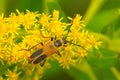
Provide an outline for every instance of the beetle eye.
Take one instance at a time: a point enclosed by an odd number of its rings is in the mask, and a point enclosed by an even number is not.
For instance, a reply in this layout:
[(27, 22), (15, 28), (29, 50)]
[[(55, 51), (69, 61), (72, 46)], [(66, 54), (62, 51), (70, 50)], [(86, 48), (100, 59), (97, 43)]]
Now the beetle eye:
[(58, 47), (62, 45), (63, 44), (59, 41), (61, 40), (56, 40), (55, 45)]

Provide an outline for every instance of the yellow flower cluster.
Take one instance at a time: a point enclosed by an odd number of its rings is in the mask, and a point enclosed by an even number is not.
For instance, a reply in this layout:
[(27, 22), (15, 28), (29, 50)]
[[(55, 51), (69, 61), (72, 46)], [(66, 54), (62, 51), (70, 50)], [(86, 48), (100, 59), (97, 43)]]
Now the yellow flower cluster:
[[(65, 68), (69, 69), (69, 64), (74, 63), (80, 62), (87, 54), (88, 50), (92, 49), (94, 46), (97, 50), (101, 43), (93, 34), (84, 29), (85, 26), (81, 20), (82, 17), (78, 14), (73, 18), (68, 17), (68, 22), (66, 23), (61, 21), (65, 18), (60, 18), (59, 15), (59, 11), (55, 10), (54, 10), (52, 15), (46, 14), (44, 13), (40, 14), (37, 12), (31, 12), (28, 10), (26, 10), (26, 13), (20, 12), (17, 9), (16, 12), (18, 13), (11, 13), (9, 17), (4, 17), (4, 14), (1, 14), (0, 19), (0, 61), (4, 64), (3, 60), (4, 61), (7, 61), (9, 65), (14, 63), (23, 62), (21, 63), (26, 63), (25, 65), (27, 65), (27, 63), (28, 57), (36, 50), (34, 49), (29, 50), (31, 51), (21, 50), (22, 49), (28, 49), (32, 47), (40, 42), (46, 43), (49, 39), (50, 41), (50, 37), (55, 37), (55, 35), (57, 39), (63, 38), (63, 37), (67, 36), (67, 41), (68, 39), (69, 43), (67, 43), (66, 47), (61, 47), (59, 50), (62, 57), (56, 56), (58, 55), (52, 55), (54, 56), (50, 58), (57, 59), (61, 66), (65, 67)], [(8, 74), (12, 74), (11, 73), (8, 69)], [(36, 48), (40, 48), (40, 46), (36, 46)], [(17, 77), (17, 75), (16, 75), (12, 77)]]

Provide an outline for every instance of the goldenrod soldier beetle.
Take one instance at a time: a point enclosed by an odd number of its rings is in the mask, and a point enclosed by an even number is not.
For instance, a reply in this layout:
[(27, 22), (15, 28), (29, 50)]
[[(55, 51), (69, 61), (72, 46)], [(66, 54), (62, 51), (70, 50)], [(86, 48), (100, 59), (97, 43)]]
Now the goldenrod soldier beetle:
[(42, 43), (42, 47), (36, 51), (29, 57), (28, 62), (28, 63), (32, 63), (35, 64), (40, 63), (41, 66), (43, 66), (45, 62), (47, 57), (51, 56), (52, 54), (56, 53), (60, 56), (61, 56), (58, 50), (58, 48), (64, 45), (65, 43), (66, 45), (66, 41), (63, 37), (61, 40), (55, 40), (54, 42), (52, 37), (51, 40), (52, 41), (50, 41), (44, 45), (43, 44), (42, 42), (41, 45)]
[[(51, 41), (50, 41), (44, 45), (42, 42), (41, 42), (37, 44), (31, 48), (26, 51), (28, 51), (35, 47), (36, 46), (40, 44), (42, 45), (42, 47), (33, 53), (28, 59), (28, 63), (36, 64), (40, 63), (41, 66), (43, 66), (45, 62), (47, 57), (51, 56), (52, 54), (57, 53), (61, 58), (61, 55), (59, 51), (58, 52), (59, 47), (61, 47), (65, 45), (67, 44), (65, 43), (69, 43), (80, 47), (85, 48), (80, 45), (76, 45), (78, 44), (73, 43), (70, 41), (68, 41), (66, 40), (68, 35), (70, 31), (71, 25), (70, 26), (68, 30), (67, 34), (65, 38), (62, 38), (58, 40), (56, 40), (56, 35), (55, 38), (51, 38)], [(40, 32), (42, 35), (42, 37), (44, 37), (42, 33), (41, 30)]]

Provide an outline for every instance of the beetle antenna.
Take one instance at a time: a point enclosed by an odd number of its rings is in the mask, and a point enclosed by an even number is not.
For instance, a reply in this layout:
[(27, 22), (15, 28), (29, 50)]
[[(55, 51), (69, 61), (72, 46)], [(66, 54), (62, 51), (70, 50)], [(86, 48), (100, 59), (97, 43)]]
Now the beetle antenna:
[(83, 46), (73, 43), (70, 41), (66, 41), (69, 43), (82, 48), (86, 50)]
[(65, 39), (67, 39), (69, 33), (72, 25), (72, 23), (69, 27), (67, 34), (66, 33)]

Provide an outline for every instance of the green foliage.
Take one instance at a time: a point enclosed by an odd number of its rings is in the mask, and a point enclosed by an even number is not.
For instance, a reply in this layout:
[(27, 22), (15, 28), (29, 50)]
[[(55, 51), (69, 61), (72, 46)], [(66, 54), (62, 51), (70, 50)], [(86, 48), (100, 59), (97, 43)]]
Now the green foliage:
[(101, 68), (108, 68), (114, 66), (116, 64), (118, 56), (117, 57), (117, 53), (108, 49), (102, 48), (100, 48), (99, 51), (94, 49), (94, 51), (89, 53), (87, 59), (88, 63), (92, 65), (90, 66)]
[(110, 20), (113, 20), (113, 16), (112, 18), (111, 16), (115, 15), (113, 14), (114, 12), (110, 10), (111, 11), (107, 11), (101, 12), (95, 15), (89, 23), (88, 25), (87, 23), (87, 28), (92, 30), (92, 31), (100, 33), (105, 26), (110, 25), (108, 24), (112, 21)]

